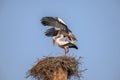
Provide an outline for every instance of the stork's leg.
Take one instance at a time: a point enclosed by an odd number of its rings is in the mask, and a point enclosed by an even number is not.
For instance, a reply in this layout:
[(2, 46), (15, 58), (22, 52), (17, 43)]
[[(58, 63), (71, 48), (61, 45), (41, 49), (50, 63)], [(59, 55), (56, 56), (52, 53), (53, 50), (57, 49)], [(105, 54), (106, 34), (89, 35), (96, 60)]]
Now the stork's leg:
[(66, 47), (63, 49), (65, 50), (65, 54), (63, 55), (67, 56), (65, 55), (69, 52), (69, 48), (67, 47)]
[(67, 47), (66, 55), (69, 51), (69, 48)]
[(64, 51), (64, 56), (66, 56), (67, 52), (67, 48), (65, 46)]

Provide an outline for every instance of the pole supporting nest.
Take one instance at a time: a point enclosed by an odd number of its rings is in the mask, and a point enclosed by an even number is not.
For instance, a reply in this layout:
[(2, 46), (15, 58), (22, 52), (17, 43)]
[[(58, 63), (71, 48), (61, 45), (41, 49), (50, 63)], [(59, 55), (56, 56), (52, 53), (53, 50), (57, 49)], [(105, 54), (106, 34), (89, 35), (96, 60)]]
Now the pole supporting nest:
[(62, 68), (58, 68), (55, 72), (54, 70), (53, 76), (53, 80), (67, 80), (67, 71), (63, 70)]

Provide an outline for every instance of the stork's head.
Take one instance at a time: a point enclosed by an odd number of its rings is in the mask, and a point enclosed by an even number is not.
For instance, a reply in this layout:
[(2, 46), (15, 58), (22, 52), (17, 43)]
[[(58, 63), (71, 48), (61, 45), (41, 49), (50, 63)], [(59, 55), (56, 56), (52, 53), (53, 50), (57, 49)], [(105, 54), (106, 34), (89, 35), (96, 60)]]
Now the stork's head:
[(70, 32), (69, 31), (68, 37), (69, 37), (74, 40), (77, 40), (75, 36), (75, 35)]

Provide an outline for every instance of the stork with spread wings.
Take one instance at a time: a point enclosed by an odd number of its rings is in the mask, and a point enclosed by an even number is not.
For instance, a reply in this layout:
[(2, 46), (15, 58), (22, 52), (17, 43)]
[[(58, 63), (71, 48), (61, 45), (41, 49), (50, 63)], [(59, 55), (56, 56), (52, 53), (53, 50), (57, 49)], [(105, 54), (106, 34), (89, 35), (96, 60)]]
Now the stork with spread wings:
[[(53, 43), (57, 42), (56, 43), (59, 47), (64, 48), (65, 52), (65, 56), (69, 51), (69, 48), (73, 48), (78, 49), (78, 48), (75, 44), (77, 40), (76, 38), (72, 33), (72, 32), (67, 26), (63, 20), (57, 17), (44, 17), (41, 19), (41, 23), (45, 26), (51, 26), (52, 28), (47, 29), (47, 31), (45, 33), (46, 36), (51, 37), (52, 37), (53, 41)], [(61, 39), (65, 37), (66, 38), (63, 42)]]

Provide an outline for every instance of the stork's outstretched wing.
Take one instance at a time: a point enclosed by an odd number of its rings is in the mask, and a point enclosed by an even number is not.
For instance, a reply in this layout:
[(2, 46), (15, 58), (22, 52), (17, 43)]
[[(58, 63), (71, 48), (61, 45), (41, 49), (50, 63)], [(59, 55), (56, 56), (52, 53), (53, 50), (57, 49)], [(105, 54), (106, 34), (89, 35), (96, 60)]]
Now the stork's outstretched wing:
[(68, 33), (69, 32), (71, 32), (70, 28), (69, 30), (68, 28), (64, 21), (61, 19), (57, 17), (44, 17), (41, 19), (41, 23), (45, 26), (52, 26), (52, 27), (56, 29), (54, 30), (60, 30), (64, 31)]
[(49, 28), (51, 29), (47, 29), (47, 31), (45, 33), (46, 36), (51, 37), (56, 36), (58, 34), (58, 30), (53, 29), (55, 28)]

